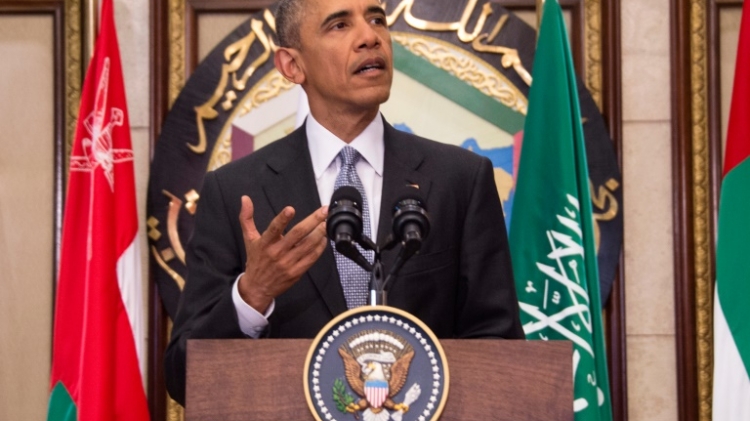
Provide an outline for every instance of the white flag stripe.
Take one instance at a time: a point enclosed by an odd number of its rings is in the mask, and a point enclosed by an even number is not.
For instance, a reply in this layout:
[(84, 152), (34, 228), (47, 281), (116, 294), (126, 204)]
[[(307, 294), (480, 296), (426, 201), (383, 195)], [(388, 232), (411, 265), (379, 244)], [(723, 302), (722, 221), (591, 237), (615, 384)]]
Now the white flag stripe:
[(712, 419), (718, 421), (743, 421), (750, 420), (750, 381), (737, 347), (723, 313), (718, 293), (714, 293), (714, 354), (713, 399), (713, 414)]
[(143, 343), (145, 337), (145, 329), (143, 315), (145, 313), (142, 290), (143, 286), (141, 278), (141, 260), (139, 236), (137, 233), (129, 246), (119, 258), (117, 262), (117, 278), (123, 304), (127, 312), (133, 336), (141, 374), (141, 378), (145, 380), (146, 362)]

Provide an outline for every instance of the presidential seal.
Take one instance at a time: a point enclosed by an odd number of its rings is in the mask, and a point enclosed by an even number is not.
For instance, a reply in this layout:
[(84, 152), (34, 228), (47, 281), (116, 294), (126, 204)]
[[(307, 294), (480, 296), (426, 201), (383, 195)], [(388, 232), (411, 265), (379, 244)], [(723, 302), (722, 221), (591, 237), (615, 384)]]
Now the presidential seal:
[(388, 306), (369, 306), (346, 311), (324, 327), (313, 342), (307, 356), (304, 372), (304, 388), (309, 408), (317, 421), (350, 420), (381, 421), (416, 420), (420, 421), (437, 420), (441, 414), (448, 396), (449, 376), (447, 361), (438, 340), (426, 325), (413, 316), (403, 311)]

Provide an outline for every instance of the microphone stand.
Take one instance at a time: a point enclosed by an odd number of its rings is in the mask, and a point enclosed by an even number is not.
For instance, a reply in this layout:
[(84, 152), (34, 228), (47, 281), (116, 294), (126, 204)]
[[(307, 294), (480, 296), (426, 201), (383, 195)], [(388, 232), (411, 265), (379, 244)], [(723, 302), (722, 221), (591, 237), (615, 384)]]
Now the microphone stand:
[(406, 260), (402, 258), (403, 250), (398, 256), (396, 264), (386, 278), (382, 260), (382, 252), (391, 249), (399, 243), (390, 234), (383, 246), (377, 246), (371, 239), (366, 236), (362, 235), (358, 243), (363, 249), (374, 251), (374, 260), (370, 268), (360, 265), (360, 266), (371, 272), (371, 276), (369, 284), (369, 305), (373, 306), (384, 305), (388, 305), (387, 295), (388, 293), (388, 285)]

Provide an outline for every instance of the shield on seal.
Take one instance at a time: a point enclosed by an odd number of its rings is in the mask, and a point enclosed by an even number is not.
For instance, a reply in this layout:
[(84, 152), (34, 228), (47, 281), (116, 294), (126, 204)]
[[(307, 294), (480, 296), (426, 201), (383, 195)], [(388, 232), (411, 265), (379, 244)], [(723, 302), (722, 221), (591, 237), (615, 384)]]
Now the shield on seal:
[(388, 396), (389, 390), (388, 383), (383, 380), (367, 380), (365, 383), (365, 395), (367, 400), (373, 408), (380, 408), (383, 404)]

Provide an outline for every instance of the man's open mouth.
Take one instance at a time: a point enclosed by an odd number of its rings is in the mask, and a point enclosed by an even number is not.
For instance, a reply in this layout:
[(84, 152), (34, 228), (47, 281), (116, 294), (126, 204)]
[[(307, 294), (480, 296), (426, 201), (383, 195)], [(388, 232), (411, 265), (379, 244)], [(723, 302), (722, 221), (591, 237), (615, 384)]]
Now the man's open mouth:
[(370, 59), (365, 61), (356, 68), (355, 74), (362, 74), (374, 71), (381, 70), (385, 69), (385, 61), (380, 58)]

